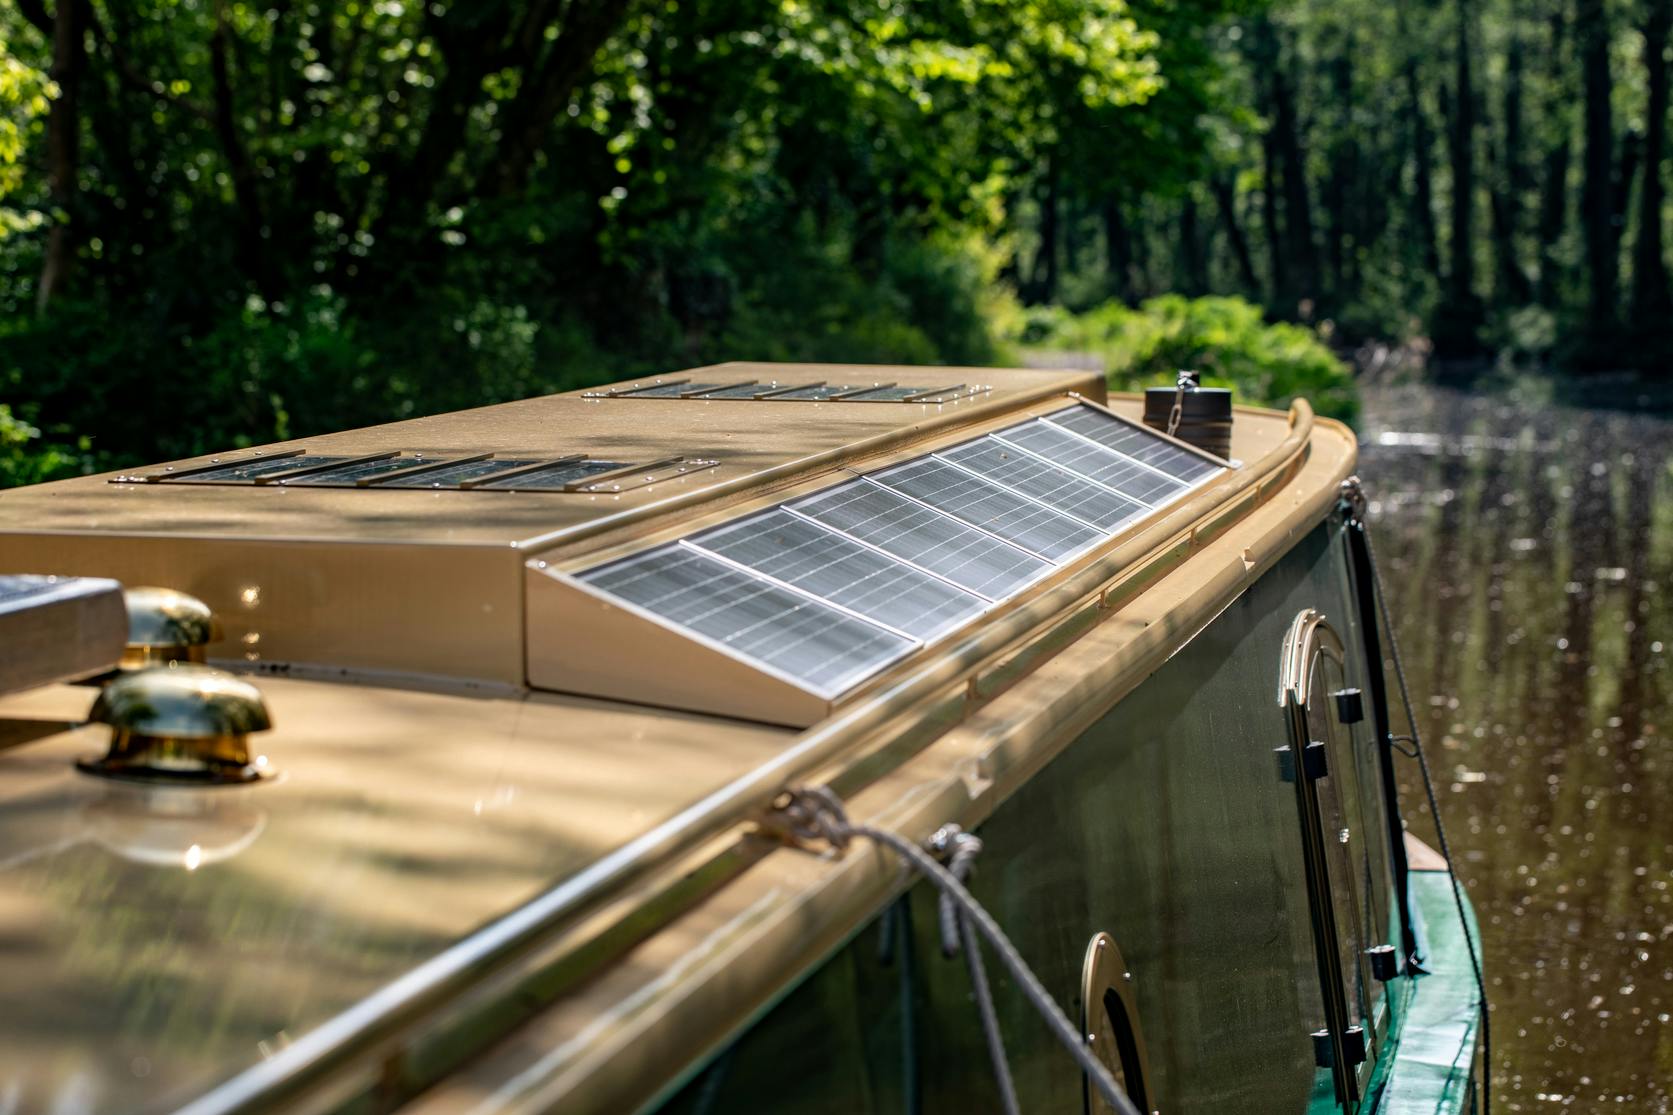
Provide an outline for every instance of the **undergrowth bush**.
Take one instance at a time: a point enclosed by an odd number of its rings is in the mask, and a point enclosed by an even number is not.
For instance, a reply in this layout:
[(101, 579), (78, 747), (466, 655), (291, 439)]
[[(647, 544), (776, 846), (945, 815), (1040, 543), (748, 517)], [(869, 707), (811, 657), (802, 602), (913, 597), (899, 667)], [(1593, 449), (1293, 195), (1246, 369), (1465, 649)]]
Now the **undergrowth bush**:
[(1113, 301), (1076, 316), (1058, 308), (1031, 312), (1017, 340), (1026, 347), (1049, 351), (1088, 353), (1102, 358), (1111, 387), (1127, 390), (1174, 382), (1177, 368), (1201, 371), (1204, 386), (1232, 386), (1239, 401), (1284, 408), (1296, 397), (1306, 397), (1317, 413), (1349, 422), (1356, 420), (1360, 404), (1351, 371), (1310, 328), (1294, 324), (1265, 322), (1260, 308), (1233, 296), (1192, 298), (1167, 294), (1146, 301), (1136, 308)]

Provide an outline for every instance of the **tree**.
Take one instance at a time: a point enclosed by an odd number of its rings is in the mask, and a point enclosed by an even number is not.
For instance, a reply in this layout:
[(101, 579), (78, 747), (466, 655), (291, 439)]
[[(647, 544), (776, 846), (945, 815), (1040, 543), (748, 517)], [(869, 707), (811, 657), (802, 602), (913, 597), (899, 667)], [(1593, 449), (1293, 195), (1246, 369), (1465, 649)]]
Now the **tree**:
[(1637, 232), (1633, 252), (1633, 272), (1632, 315), (1636, 329), (1665, 339), (1673, 325), (1673, 299), (1670, 295), (1663, 234), (1663, 225), (1666, 196), (1664, 174), (1669, 103), (1669, 66), (1667, 58), (1670, 32), (1673, 28), (1673, 6), (1662, 0), (1648, 0), (1642, 25), (1643, 45), (1642, 55), (1647, 77), (1647, 105)]
[(1614, 225), (1614, 138), (1611, 100), (1613, 89), (1609, 58), (1610, 26), (1603, 0), (1578, 0), (1576, 14), (1584, 87), (1584, 177), (1582, 199), (1582, 230), (1586, 248), (1588, 284), (1587, 327), (1595, 358), (1602, 356), (1617, 319), (1617, 243)]

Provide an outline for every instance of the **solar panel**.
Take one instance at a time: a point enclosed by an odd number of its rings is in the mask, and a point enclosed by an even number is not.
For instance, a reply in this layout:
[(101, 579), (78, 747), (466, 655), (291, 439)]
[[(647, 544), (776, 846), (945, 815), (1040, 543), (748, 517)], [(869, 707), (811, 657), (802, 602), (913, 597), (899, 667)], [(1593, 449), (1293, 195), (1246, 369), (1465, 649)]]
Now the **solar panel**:
[(1096, 529), (945, 462), (931, 457), (921, 458), (871, 475), (872, 479), (1049, 560), (1061, 560), (1101, 540), (1102, 534)]
[(709, 399), (751, 399), (760, 394), (782, 388), (787, 385), (773, 381), (731, 385), (703, 394), (700, 398)]
[(558, 465), (554, 467), (499, 480), (492, 480), (478, 486), (475, 490), (493, 489), (497, 490), (536, 491), (561, 489), (568, 484), (596, 475), (625, 468), (625, 462), (593, 460), (589, 459)]
[(463, 482), (537, 463), (540, 458), (491, 458), (479, 460), (461, 462), (408, 476), (399, 477), (377, 485), (381, 489), (426, 489), (455, 488)]
[(687, 539), (688, 543), (714, 553), (894, 629), (927, 641), (979, 614), (987, 602), (900, 561), (782, 509), (773, 510)]
[(620, 397), (639, 398), (661, 398), (678, 397), (689, 394), (698, 394), (708, 390), (714, 390), (730, 385), (724, 382), (698, 383), (681, 381), (654, 385), (622, 393)]
[(1047, 420), (1180, 480), (1193, 481), (1220, 472), (1220, 466), (1196, 454), (1172, 444), (1149, 429), (1124, 422), (1108, 414), (1087, 406), (1076, 406), (1045, 416)]
[(824, 383), (826, 384), (814, 384), (775, 394), (771, 401), (820, 401), (831, 400), (834, 396), (860, 392), (865, 389), (862, 385)]
[(673, 398), (707, 400), (821, 401), (942, 404), (991, 391), (991, 386), (967, 384), (926, 387), (891, 383), (855, 384), (836, 384), (820, 382), (785, 382), (781, 381), (700, 383), (677, 380), (638, 386), (627, 385), (585, 392), (582, 396), (592, 399), (618, 399)]
[(293, 455), (250, 460), (220, 468), (166, 479), (172, 483), (201, 483), (220, 484), (253, 483), (260, 477), (352, 459), (346, 456)]
[(825, 696), (834, 696), (907, 653), (917, 644), (823, 603), (747, 573), (678, 542), (580, 573), (580, 580), (663, 621), (679, 627)]
[(1012, 594), (1053, 567), (1050, 563), (869, 480), (862, 479), (841, 485), (787, 505), (790, 509), (989, 599), (999, 599)]
[(372, 478), (391, 472), (414, 467), (431, 459), (422, 454), (407, 454), (342, 466), (276, 482), (285, 486), (300, 486), (355, 487), (358, 481)]
[[(901, 463), (578, 575), (595, 588), (826, 698), (834, 697), (920, 645), (945, 635), (1136, 521), (1221, 470), (1212, 462), (1089, 406), (1076, 406)], [(716, 397), (909, 402), (924, 393), (895, 385), (793, 384), (725, 384)], [(563, 471), (554, 465), (506, 482), (508, 486)], [(968, 390), (961, 386), (928, 390), (936, 399)]]
[(1143, 514), (1146, 509), (1142, 504), (1051, 464), (1031, 454), (990, 437), (983, 437), (937, 455), (996, 483), (1107, 532)]
[(996, 432), (995, 438), (1026, 450), (1060, 467), (1092, 480), (1149, 506), (1157, 506), (1185, 490), (1186, 485), (1062, 428), (1039, 419)]

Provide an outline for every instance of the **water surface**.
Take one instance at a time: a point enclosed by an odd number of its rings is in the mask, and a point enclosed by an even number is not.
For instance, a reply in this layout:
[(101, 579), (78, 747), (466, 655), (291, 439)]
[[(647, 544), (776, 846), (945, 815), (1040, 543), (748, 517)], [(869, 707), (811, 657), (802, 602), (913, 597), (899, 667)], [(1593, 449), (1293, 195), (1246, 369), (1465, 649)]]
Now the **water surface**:
[[(1673, 420), (1579, 409), (1431, 388), (1376, 388), (1366, 398), (1361, 472), (1367, 483), (1377, 549), (1447, 832), (1483, 924), (1492, 1015), (1494, 1104), (1497, 1111), (1670, 1111), (1673, 1101), (1673, 767), (1667, 744), (1673, 720)], [(1433, 825), (1414, 762), (1401, 761), (1403, 805), (1412, 830), (1433, 844)]]

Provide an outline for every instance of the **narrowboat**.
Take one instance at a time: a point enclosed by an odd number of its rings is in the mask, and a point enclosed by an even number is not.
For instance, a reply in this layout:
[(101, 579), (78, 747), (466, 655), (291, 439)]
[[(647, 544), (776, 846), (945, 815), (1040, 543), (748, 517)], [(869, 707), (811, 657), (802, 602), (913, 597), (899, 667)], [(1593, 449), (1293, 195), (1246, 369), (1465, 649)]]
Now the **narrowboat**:
[(0, 492), (0, 1087), (0, 1112), (873, 1113), (1087, 1112), (1464, 1113), (1481, 1108), (1485, 1010), (1472, 914), (1441, 856), (1404, 832), (1394, 768), (1405, 760), (1351, 431), (1309, 409), (1204, 408), (1183, 381), (1164, 420), (1086, 371), (733, 364)]

